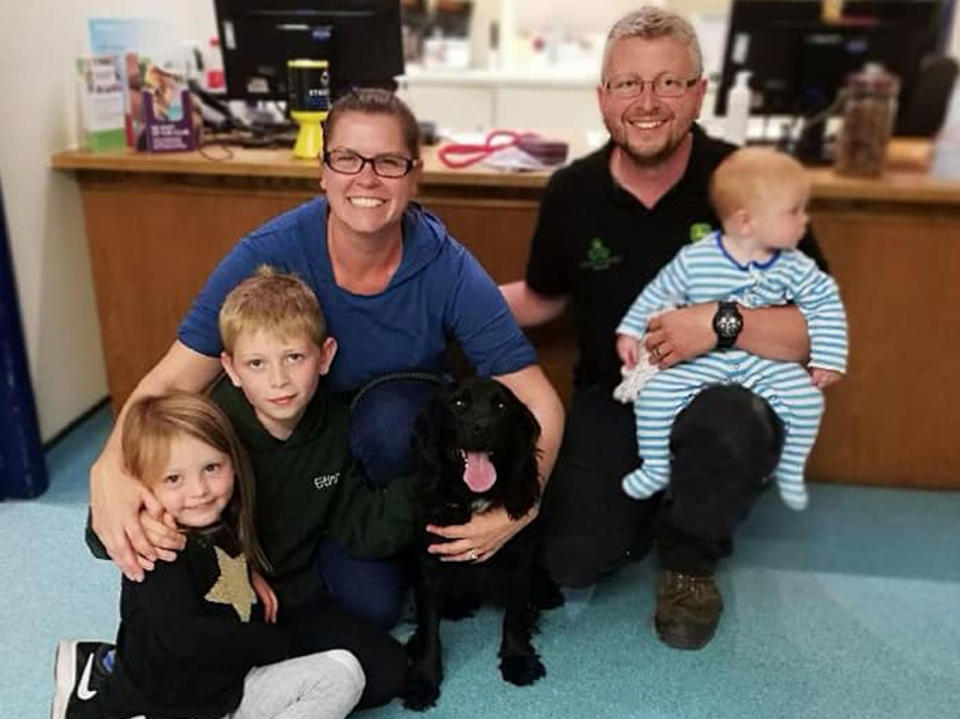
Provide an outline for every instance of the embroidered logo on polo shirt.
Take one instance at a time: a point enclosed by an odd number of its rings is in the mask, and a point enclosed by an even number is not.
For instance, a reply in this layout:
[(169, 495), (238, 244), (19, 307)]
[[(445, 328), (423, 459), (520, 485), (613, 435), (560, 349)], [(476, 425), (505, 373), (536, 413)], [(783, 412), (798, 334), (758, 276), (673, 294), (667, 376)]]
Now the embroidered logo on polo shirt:
[(320, 490), (329, 488), (337, 484), (341, 473), (336, 473), (324, 475), (320, 475), (314, 478), (313, 482), (317, 490)]
[(622, 260), (622, 257), (618, 255), (612, 255), (610, 251), (604, 244), (602, 238), (594, 238), (591, 242), (585, 260), (580, 263), (580, 268), (590, 269), (597, 271), (605, 270)]
[(713, 229), (709, 223), (699, 222), (701, 223), (695, 223), (690, 226), (690, 242), (695, 242), (707, 236), (713, 232)]

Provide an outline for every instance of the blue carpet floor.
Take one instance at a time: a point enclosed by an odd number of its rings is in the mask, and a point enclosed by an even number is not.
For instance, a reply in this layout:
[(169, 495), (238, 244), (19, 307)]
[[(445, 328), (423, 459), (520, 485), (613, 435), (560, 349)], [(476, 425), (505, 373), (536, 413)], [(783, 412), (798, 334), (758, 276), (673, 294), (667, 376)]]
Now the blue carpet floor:
[[(726, 607), (716, 639), (702, 652), (680, 652), (663, 647), (654, 636), (651, 620), (654, 568), (650, 559), (631, 566), (568, 605), (545, 615), (536, 643), (549, 672), (546, 678), (524, 690), (501, 682), (496, 665), (500, 614), (486, 609), (471, 620), (443, 625), (447, 677), (439, 704), (428, 716), (450, 718), (590, 719), (796, 717), (956, 718), (960, 709), (960, 494), (813, 484), (809, 511), (791, 514), (771, 495), (764, 498), (737, 536), (737, 552), (718, 575)], [(40, 500), (0, 502), (0, 524), (4, 545), (0, 558), (0, 719), (32, 719), (49, 716), (53, 649), (59, 637), (112, 639), (115, 631), (119, 577), (109, 564), (91, 559), (81, 541), (86, 509), (86, 474), (107, 433), (110, 419), (104, 409), (65, 438), (48, 454), (51, 488)], [(396, 704), (362, 715), (374, 719), (416, 716)]]

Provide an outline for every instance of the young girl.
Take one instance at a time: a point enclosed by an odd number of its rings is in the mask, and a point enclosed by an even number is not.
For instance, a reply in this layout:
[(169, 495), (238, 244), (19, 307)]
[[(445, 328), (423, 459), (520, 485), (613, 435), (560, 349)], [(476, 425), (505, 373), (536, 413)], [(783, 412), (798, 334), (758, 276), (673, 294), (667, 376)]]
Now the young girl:
[(141, 583), (122, 580), (121, 620), (113, 669), (96, 689), (99, 712), (92, 712), (91, 691), (73, 692), (61, 711), (65, 717), (189, 717), (193, 719), (238, 718), (333, 718), (346, 716), (359, 700), (366, 679), (353, 654), (340, 649), (289, 659), (288, 637), (265, 619), (265, 612), (251, 585), (251, 572), (267, 565), (253, 530), (254, 487), (248, 461), (225, 415), (212, 401), (201, 395), (178, 393), (142, 399), (130, 408), (124, 423), (122, 452), (127, 471), (141, 478), (186, 536), (186, 546), (172, 562), (159, 562)]

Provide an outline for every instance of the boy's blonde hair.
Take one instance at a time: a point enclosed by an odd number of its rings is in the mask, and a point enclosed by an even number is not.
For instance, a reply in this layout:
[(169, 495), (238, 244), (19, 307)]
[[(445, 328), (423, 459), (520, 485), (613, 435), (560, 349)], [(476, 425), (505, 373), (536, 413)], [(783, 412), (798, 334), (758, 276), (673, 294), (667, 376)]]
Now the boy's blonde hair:
[(267, 265), (261, 265), (253, 275), (236, 286), (226, 297), (219, 314), (219, 328), (224, 351), (232, 356), (237, 338), (241, 333), (265, 330), (286, 337), (305, 333), (318, 347), (322, 347), (326, 337), (326, 324), (322, 310), (314, 292), (296, 275), (281, 272)]
[(802, 165), (789, 155), (769, 148), (741, 148), (729, 155), (715, 170), (709, 183), (709, 197), (714, 210), (722, 221), (730, 217), (739, 210), (750, 210), (780, 192), (799, 189), (809, 191), (809, 179)]
[(235, 473), (234, 491), (221, 517), (235, 533), (248, 562), (254, 568), (269, 569), (269, 565), (256, 537), (254, 518), (255, 506), (254, 476), (250, 462), (228, 419), (219, 406), (206, 396), (182, 392), (173, 392), (165, 395), (142, 397), (129, 407), (124, 420), (121, 445), (124, 468), (131, 474), (139, 478), (149, 487), (162, 480), (162, 473), (169, 457), (170, 443), (179, 435), (188, 435), (229, 456)]

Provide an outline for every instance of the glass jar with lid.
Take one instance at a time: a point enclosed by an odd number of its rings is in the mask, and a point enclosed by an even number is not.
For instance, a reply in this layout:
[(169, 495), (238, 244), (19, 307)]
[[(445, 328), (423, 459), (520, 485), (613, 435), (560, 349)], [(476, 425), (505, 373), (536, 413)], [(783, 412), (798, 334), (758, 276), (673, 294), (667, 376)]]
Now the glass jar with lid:
[(876, 63), (867, 63), (861, 72), (851, 74), (847, 79), (844, 117), (835, 152), (835, 169), (839, 174), (862, 176), (874, 176), (882, 173), (887, 148), (897, 113), (897, 99), (900, 83), (898, 78)]

